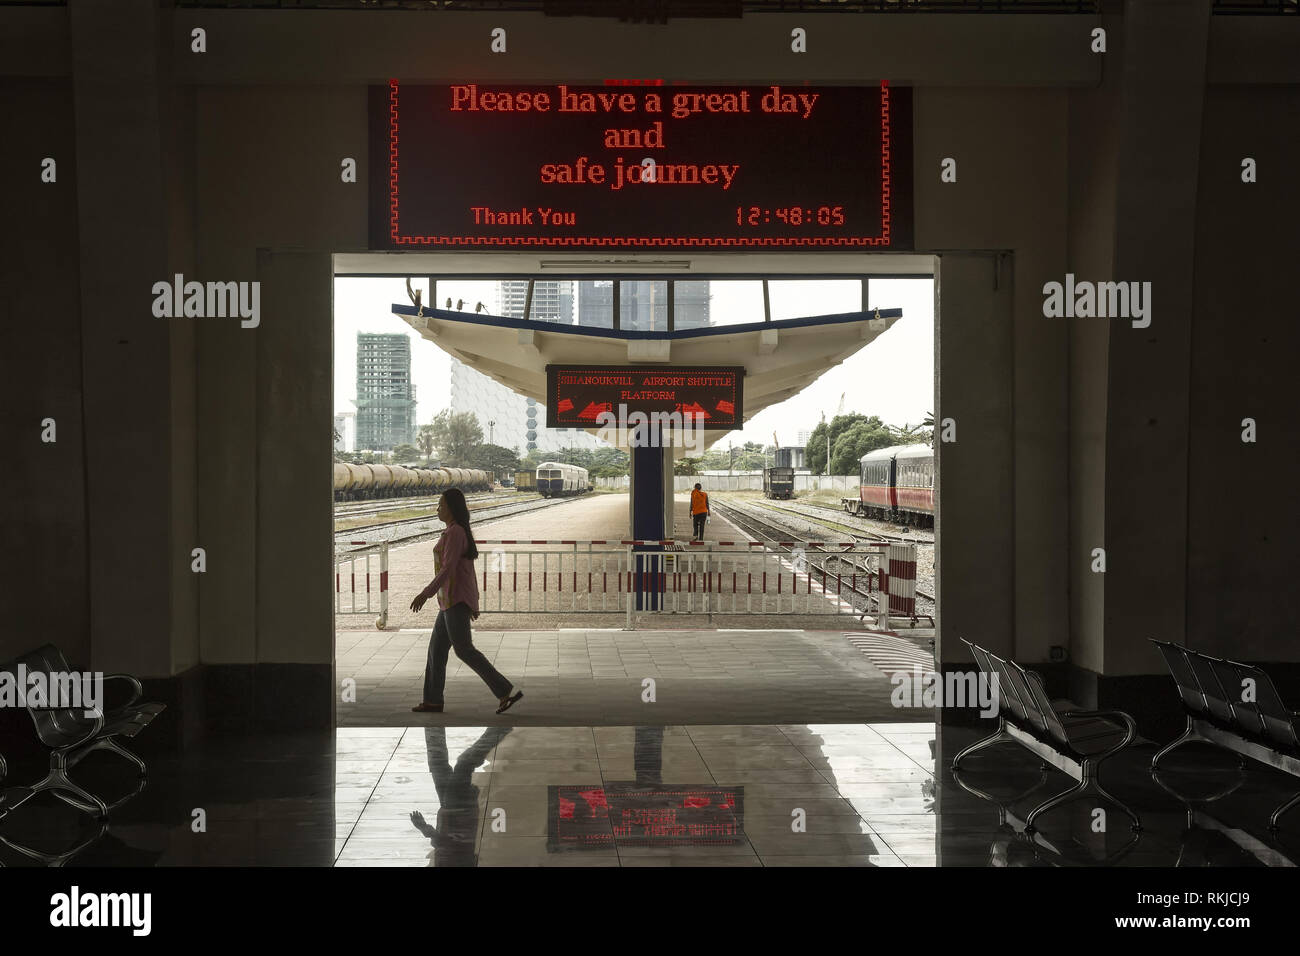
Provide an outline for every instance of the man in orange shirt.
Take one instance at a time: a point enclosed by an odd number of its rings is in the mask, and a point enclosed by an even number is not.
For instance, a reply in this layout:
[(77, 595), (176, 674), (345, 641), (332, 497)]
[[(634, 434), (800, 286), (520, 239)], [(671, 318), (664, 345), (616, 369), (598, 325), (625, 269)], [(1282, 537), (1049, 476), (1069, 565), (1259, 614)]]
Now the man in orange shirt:
[(691, 493), (691, 514), (693, 522), (693, 541), (702, 541), (704, 537), (704, 529), (706, 518), (711, 517), (708, 495), (702, 491), (701, 483), (696, 483), (694, 489)]

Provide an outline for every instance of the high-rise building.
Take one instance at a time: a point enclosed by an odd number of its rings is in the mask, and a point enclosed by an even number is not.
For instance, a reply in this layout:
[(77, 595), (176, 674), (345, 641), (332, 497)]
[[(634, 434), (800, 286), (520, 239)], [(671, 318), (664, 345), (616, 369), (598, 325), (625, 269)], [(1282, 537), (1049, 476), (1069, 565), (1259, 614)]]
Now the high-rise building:
[(812, 432), (808, 429), (802, 429), (798, 431), (797, 436), (798, 445), (802, 446), (806, 448), (810, 441)]
[(368, 451), (390, 451), (398, 445), (414, 441), (416, 430), (416, 407), (415, 388), (411, 380), (411, 358), (410, 337), (405, 334), (358, 333), (356, 367), (356, 449)]
[[(613, 282), (620, 281), (620, 329), (635, 331), (667, 331), (668, 284), (666, 280), (588, 280), (579, 282), (578, 301), (578, 324), (606, 328), (613, 327)], [(709, 284), (707, 280), (674, 281), (674, 329), (704, 328), (709, 325)]]
[[(527, 317), (529, 320), (573, 324), (573, 283), (569, 280), (534, 280), (533, 285), (533, 294)], [(529, 280), (503, 280), (498, 283), (497, 315), (515, 318), (525, 318)]]
[(451, 408), (453, 412), (475, 414), (486, 441), (514, 450), (522, 458), (531, 450), (551, 451), (563, 448), (599, 448), (605, 443), (581, 429), (549, 429), (545, 427), (545, 407), (534, 399), (526, 398), (458, 360), (453, 360), (451, 374)]
[[(549, 451), (567, 447), (584, 448), (600, 447), (604, 444), (584, 430), (545, 428), (545, 407), (532, 399), (527, 399), (458, 360), (452, 362), (451, 389), (451, 409), (457, 413), (472, 413), (477, 417), (485, 440), (514, 450), (522, 457), (532, 450)], [(573, 283), (568, 280), (536, 280), (533, 287), (533, 298), (528, 313), (529, 320), (573, 324)], [(528, 280), (503, 280), (498, 283), (496, 314), (523, 319), (527, 300)]]

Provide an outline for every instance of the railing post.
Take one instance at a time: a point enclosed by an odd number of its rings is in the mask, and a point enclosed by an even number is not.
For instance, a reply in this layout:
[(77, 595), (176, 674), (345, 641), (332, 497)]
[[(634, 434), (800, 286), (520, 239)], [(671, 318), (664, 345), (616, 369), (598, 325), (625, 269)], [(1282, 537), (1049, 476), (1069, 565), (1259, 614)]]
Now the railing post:
[(634, 630), (633, 623), (633, 591), (631, 583), (634, 577), (633, 571), (634, 549), (633, 545), (627, 545), (627, 557), (628, 585), (624, 590), (624, 599), (626, 603), (626, 622), (624, 630), (629, 631)]
[(380, 553), (380, 613), (376, 623), (377, 629), (383, 629), (386, 625), (388, 614), (388, 603), (389, 567), (388, 563), (389, 551), (389, 545), (386, 541), (381, 544)]

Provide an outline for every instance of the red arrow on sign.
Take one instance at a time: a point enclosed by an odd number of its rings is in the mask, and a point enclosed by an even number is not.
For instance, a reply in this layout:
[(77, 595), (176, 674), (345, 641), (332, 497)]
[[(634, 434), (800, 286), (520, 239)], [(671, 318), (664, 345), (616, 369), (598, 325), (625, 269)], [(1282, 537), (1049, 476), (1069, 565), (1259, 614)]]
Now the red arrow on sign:
[(557, 412), (566, 412), (571, 410), (575, 407), (571, 399), (565, 398), (559, 401), (557, 407)]
[(717, 411), (726, 415), (734, 415), (735, 409), (734, 403), (726, 400), (719, 400), (716, 407)]
[(694, 417), (707, 419), (711, 417), (709, 413), (701, 406), (697, 403), (693, 403), (681, 405), (680, 408), (684, 416), (689, 417)]
[(609, 403), (601, 403), (591, 402), (577, 415), (581, 419), (585, 419), (594, 420), (603, 412), (610, 408)]

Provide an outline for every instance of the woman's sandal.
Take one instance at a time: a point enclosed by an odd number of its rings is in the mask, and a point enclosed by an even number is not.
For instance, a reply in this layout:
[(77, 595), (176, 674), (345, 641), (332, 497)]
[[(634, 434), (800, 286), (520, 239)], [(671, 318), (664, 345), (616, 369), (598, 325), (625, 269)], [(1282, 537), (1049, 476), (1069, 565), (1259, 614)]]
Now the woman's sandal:
[(443, 712), (443, 705), (434, 705), (421, 702), (419, 705), (412, 707), (412, 711), (417, 713), (432, 712)]
[(499, 702), (499, 706), (496, 713), (501, 714), (508, 710), (515, 703), (522, 698), (524, 692), (517, 692), (512, 695)]

